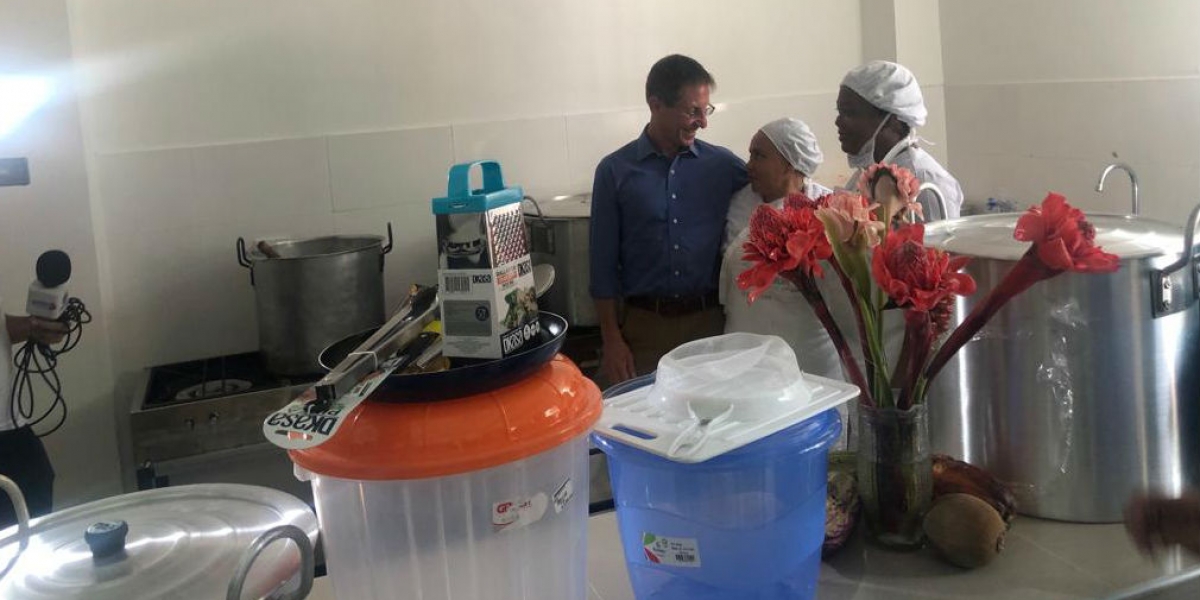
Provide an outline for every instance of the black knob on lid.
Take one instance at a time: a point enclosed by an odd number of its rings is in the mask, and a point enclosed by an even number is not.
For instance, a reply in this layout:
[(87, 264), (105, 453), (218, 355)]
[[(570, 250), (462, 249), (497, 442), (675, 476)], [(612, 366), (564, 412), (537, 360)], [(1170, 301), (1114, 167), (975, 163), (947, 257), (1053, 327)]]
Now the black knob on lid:
[(89, 526), (85, 532), (85, 542), (89, 545), (94, 559), (101, 559), (123, 551), (125, 546), (125, 540), (129, 530), (127, 522), (121, 520), (115, 521), (101, 521)]

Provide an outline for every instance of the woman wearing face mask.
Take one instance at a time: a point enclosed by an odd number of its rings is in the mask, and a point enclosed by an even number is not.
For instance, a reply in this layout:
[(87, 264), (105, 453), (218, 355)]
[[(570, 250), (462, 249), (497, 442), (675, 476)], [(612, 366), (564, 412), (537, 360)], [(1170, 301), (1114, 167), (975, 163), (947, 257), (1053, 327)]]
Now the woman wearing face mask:
[(856, 189), (863, 170), (876, 162), (895, 164), (913, 172), (919, 181), (936, 185), (944, 197), (948, 214), (942, 214), (933, 193), (925, 190), (918, 198), (926, 221), (959, 217), (964, 194), (957, 180), (929, 154), (920, 148), (915, 129), (924, 125), (927, 113), (920, 88), (913, 73), (899, 64), (885, 61), (872, 61), (849, 72), (843, 79), (837, 100), (838, 117), (835, 122), (842, 149), (848, 156), (850, 166), (856, 169), (847, 183), (847, 189)]
[[(829, 194), (830, 190), (811, 179), (823, 157), (815, 137), (805, 122), (791, 118), (783, 118), (764, 125), (751, 139), (747, 171), (750, 183), (734, 196), (728, 212), (726, 232), (727, 245), (723, 258), (719, 292), (726, 314), (726, 332), (744, 332), (777, 335), (787, 341), (796, 354), (802, 370), (808, 373), (839, 379), (843, 378), (839, 359), (831, 341), (798, 290), (780, 277), (751, 306), (746, 292), (738, 288), (736, 281), (738, 275), (752, 265), (743, 259), (742, 247), (748, 236), (748, 225), (752, 212), (766, 201), (777, 207), (781, 206), (788, 195), (802, 193), (813, 199)], [(819, 284), (838, 322), (853, 326), (853, 316), (835, 277), (825, 277)]]

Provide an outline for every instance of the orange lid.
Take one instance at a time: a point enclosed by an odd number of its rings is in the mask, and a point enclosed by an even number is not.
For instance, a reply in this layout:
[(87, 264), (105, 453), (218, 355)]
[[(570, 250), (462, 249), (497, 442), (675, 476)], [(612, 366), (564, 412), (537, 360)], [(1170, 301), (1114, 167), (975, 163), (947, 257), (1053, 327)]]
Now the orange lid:
[(567, 358), (560, 354), (528, 378), (503, 388), (464, 398), (423, 403), (417, 402), (392, 403), (367, 400), (358, 406), (335, 435), (318, 447), (288, 452), (295, 463), (315, 474), (353, 480), (392, 480), (437, 477), (480, 470), (513, 462), (544, 452), (588, 431), (600, 417), (602, 406), (600, 390)]

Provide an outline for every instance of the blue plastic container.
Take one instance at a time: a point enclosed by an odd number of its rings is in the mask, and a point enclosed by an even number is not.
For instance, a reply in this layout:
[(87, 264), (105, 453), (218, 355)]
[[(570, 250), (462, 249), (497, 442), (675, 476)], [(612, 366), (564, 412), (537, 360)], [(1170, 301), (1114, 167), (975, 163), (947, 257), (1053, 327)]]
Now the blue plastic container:
[[(594, 433), (593, 442), (607, 454), (620, 535), (635, 596), (639, 600), (801, 600), (815, 598), (825, 524), (826, 482), (828, 448), (840, 435), (841, 423), (835, 410), (829, 410), (777, 433), (702, 463), (688, 464), (674, 462)], [(652, 374), (610, 389), (604, 394), (607, 398), (653, 382)]]

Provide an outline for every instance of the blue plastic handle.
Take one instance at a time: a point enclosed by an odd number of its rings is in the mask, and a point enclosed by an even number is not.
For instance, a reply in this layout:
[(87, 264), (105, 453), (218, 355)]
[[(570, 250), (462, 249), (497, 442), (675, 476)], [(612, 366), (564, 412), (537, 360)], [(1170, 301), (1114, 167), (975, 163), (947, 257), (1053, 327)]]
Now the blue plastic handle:
[(493, 160), (483, 160), (454, 165), (449, 172), (448, 191), (448, 198), (464, 198), (472, 195), (469, 184), (470, 169), (477, 165), (481, 166), (483, 177), (483, 188), (479, 191), (485, 194), (501, 191), (505, 188), (499, 163)]

